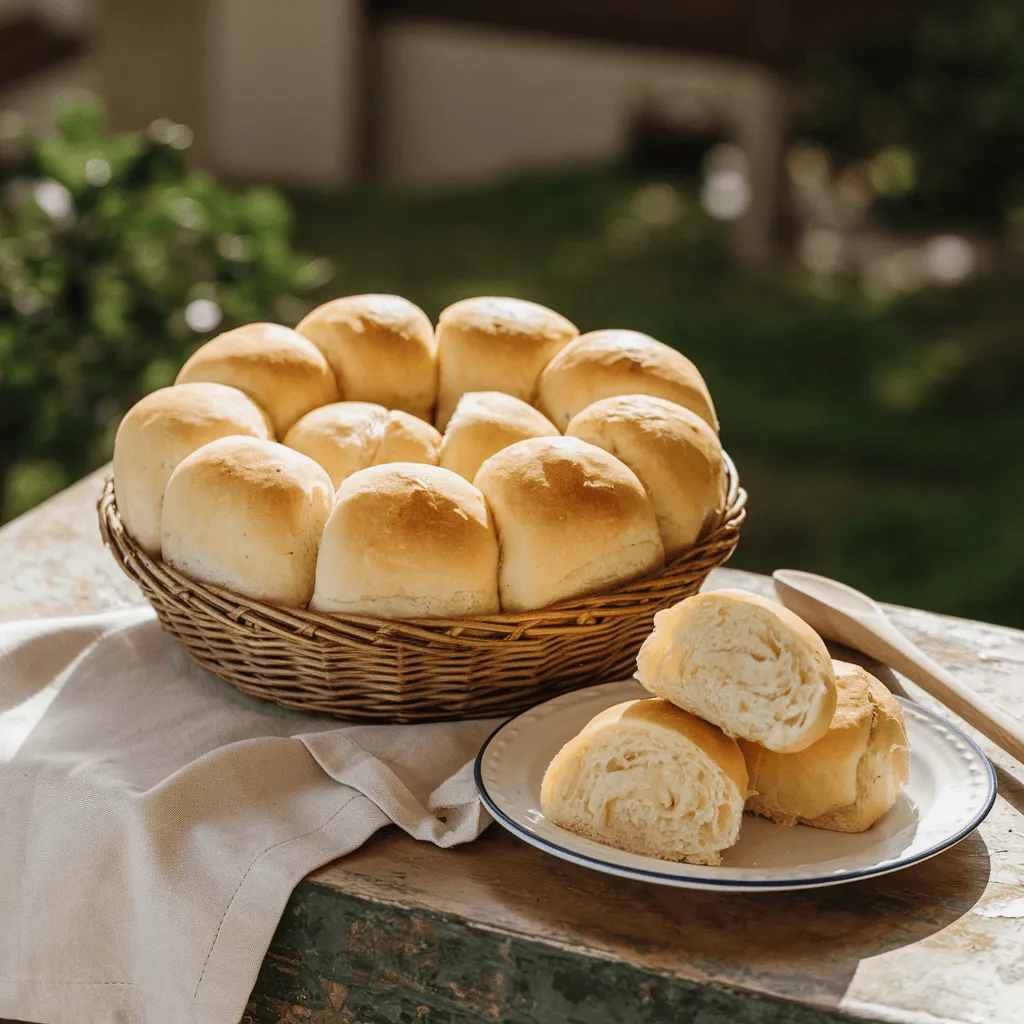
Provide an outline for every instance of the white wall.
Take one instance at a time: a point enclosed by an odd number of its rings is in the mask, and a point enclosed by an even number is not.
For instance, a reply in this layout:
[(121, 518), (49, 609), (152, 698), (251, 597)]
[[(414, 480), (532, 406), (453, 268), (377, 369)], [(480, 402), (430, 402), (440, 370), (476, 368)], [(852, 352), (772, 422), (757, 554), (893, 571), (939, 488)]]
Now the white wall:
[(357, 0), (210, 0), (208, 17), (206, 157), (218, 171), (248, 178), (310, 183), (330, 183), (348, 180), (355, 162), (356, 100), (360, 30)]
[[(407, 20), (387, 23), (378, 40), (376, 124), (384, 177), (393, 183), (426, 185), (486, 179), (529, 168), (614, 160), (623, 153), (633, 113), (650, 101), (683, 121), (713, 120), (741, 139), (753, 137), (766, 116), (765, 90), (773, 87), (769, 77), (747, 65), (631, 47), (553, 39), (510, 31)], [(246, 178), (327, 184), (348, 182), (358, 167), (359, 121), (364, 100), (359, 65), (366, 34), (356, 0), (208, 0), (208, 42), (204, 156), (216, 170)]]
[(749, 264), (764, 263), (770, 256), (782, 174), (783, 148), (786, 136), (788, 99), (783, 81), (750, 65), (692, 55), (669, 53), (629, 46), (549, 39), (516, 32), (458, 27), (420, 22), (390, 24), (382, 38), (380, 123), (383, 175), (389, 182), (421, 186), (477, 181), (535, 168), (614, 161), (624, 154), (633, 116), (646, 106), (695, 129), (713, 126), (742, 146), (751, 170), (749, 203), (735, 226), (736, 255)]
[[(52, 130), (54, 107), (59, 97), (70, 91), (81, 89), (95, 90), (99, 88), (99, 79), (93, 60), (87, 54), (35, 75), (5, 90), (0, 96), (0, 110), (9, 109), (17, 111), (28, 118), (39, 132), (48, 133)], [(92, 12), (90, 0), (0, 0), (0, 23), (12, 16), (32, 11), (50, 19), (53, 23), (62, 28), (75, 29), (86, 27)]]
[(32, 4), (39, 13), (56, 24), (69, 29), (77, 29), (86, 27), (94, 14), (92, 0), (32, 0)]
[(0, 23), (15, 14), (21, 14), (28, 11), (34, 11), (56, 23), (67, 26), (77, 27), (86, 23), (92, 14), (90, 0), (0, 0)]
[[(534, 168), (614, 161), (624, 153), (633, 116), (647, 105), (696, 128), (714, 125), (741, 143), (753, 171), (751, 204), (737, 225), (737, 247), (743, 257), (756, 262), (765, 253), (780, 177), (787, 100), (781, 81), (749, 65), (637, 47), (556, 39), (522, 33), (406, 20), (388, 23), (376, 41), (374, 112), (382, 173), (387, 182), (423, 186), (484, 180)], [(367, 41), (359, 0), (39, 0), (32, 2), (67, 19), (94, 17), (98, 45), (92, 61), (107, 99), (114, 128), (138, 128), (163, 115), (186, 121), (197, 131), (195, 158), (215, 171), (244, 179), (320, 185), (345, 184), (360, 167), (361, 117), (365, 108), (361, 63)], [(6, 6), (27, 0), (0, 0)]]
[(684, 121), (716, 120), (733, 134), (744, 135), (748, 111), (756, 116), (767, 77), (752, 68), (727, 62), (629, 47), (537, 37), (520, 33), (403, 21), (387, 27), (382, 42), (382, 131), (384, 174), (395, 182), (435, 183), (479, 179), (531, 167), (612, 160), (623, 152), (632, 115), (647, 101)]

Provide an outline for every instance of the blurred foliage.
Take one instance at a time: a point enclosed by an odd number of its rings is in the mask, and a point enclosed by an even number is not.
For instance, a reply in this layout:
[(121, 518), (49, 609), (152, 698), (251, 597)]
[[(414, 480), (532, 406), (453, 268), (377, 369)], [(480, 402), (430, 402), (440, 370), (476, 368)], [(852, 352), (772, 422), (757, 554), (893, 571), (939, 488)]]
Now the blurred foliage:
[(812, 58), (807, 69), (803, 129), (843, 160), (871, 160), (871, 176), (880, 194), (878, 211), (892, 223), (978, 229), (994, 233), (1024, 234), (1024, 169), (1019, 160), (1024, 140), (1024, 0), (939, 0), (922, 6), (911, 31), (887, 38), (871, 38)]
[(29, 125), (9, 114), (4, 122), (0, 168), (0, 459), (3, 519), (19, 513), (108, 459), (119, 418), (141, 394), (169, 383), (185, 357), (213, 332), (256, 320), (294, 322), (309, 306), (299, 297), (331, 276), (330, 264), (297, 255), (290, 247), (291, 211), (281, 195), (269, 189), (230, 192), (208, 176), (189, 171), (183, 155), (192, 135), (185, 126), (156, 121), (145, 134), (107, 135), (102, 108), (91, 96), (70, 97), (58, 114), (58, 134), (45, 140), (34, 136)]
[(993, 278), (880, 299), (855, 280), (807, 276), (794, 271), (755, 277), (734, 268), (722, 226), (706, 218), (688, 181), (638, 181), (608, 173), (521, 181), (469, 191), (421, 197), (368, 190), (345, 196), (292, 194), (299, 243), (332, 256), (347, 290), (403, 293), (435, 317), (448, 302), (472, 294), (511, 294), (547, 303), (584, 328), (633, 327), (674, 345), (694, 359), (707, 379), (722, 418), (722, 436), (751, 495), (750, 513), (733, 566), (766, 572), (785, 564), (841, 577), (885, 600), (1024, 627), (1024, 477), (1016, 463), (1024, 442), (1024, 360), (1018, 338), (1024, 315), (1024, 286), (1016, 279)]

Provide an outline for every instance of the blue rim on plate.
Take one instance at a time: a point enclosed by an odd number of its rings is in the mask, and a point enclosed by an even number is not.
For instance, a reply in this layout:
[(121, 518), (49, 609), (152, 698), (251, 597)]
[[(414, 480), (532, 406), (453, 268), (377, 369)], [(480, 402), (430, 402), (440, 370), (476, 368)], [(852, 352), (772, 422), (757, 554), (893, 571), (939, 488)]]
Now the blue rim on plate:
[(866, 868), (804, 878), (787, 878), (775, 880), (741, 880), (664, 872), (632, 866), (624, 866), (568, 848), (534, 833), (517, 822), (498, 806), (485, 786), (481, 769), (489, 747), (502, 732), (524, 715), (566, 697), (562, 695), (506, 720), (496, 727), (481, 747), (474, 764), (474, 779), (483, 804), (495, 820), (513, 835), (538, 849), (564, 860), (621, 877), (685, 887), (742, 891), (772, 891), (816, 888), (882, 876), (930, 859), (960, 842), (973, 832), (989, 814), (997, 797), (997, 778), (993, 764), (978, 744), (955, 725), (921, 705), (900, 697), (895, 697), (901, 706), (923, 716), (939, 727), (950, 731), (974, 753), (987, 775), (987, 792), (984, 800), (970, 820), (954, 833), (919, 851)]

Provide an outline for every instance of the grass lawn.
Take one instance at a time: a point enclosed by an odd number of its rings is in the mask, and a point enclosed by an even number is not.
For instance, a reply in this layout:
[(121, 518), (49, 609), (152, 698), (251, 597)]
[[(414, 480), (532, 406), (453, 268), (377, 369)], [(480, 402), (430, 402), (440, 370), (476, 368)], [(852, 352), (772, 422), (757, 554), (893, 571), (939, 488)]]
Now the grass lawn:
[(473, 294), (511, 294), (549, 304), (582, 328), (628, 327), (644, 331), (684, 351), (703, 371), (718, 407), (724, 443), (736, 461), (751, 498), (749, 516), (733, 566), (764, 572), (785, 565), (835, 575), (888, 601), (1024, 627), (1024, 477), (1019, 456), (1024, 440), (1024, 286), (1018, 281), (991, 280), (956, 289), (936, 288), (898, 299), (865, 296), (859, 285), (789, 273), (754, 278), (732, 267), (720, 228), (703, 216), (684, 182), (669, 190), (611, 174), (580, 175), (525, 180), (472, 191), (417, 196), (371, 191), (338, 196), (293, 193), (300, 246), (331, 256), (338, 272), (323, 296), (378, 290), (406, 295), (434, 316), (450, 301)]

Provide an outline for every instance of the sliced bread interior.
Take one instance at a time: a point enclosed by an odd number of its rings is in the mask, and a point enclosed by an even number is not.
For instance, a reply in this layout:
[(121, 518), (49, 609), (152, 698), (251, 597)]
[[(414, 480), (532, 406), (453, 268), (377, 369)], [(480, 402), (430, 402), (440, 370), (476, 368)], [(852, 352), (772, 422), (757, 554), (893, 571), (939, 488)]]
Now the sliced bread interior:
[(821, 638), (802, 620), (780, 605), (745, 591), (721, 590), (694, 595), (655, 616), (654, 630), (639, 651), (637, 678), (648, 691), (718, 726), (728, 735), (754, 741), (775, 752), (800, 751), (822, 737), (828, 730), (836, 705), (836, 687), (831, 658)]
[(747, 793), (747, 772), (738, 744), (713, 726), (660, 699), (628, 701), (601, 712), (559, 751), (544, 774), (540, 805), (548, 820), (585, 838), (640, 855), (707, 865), (719, 865), (722, 851), (736, 843)]

